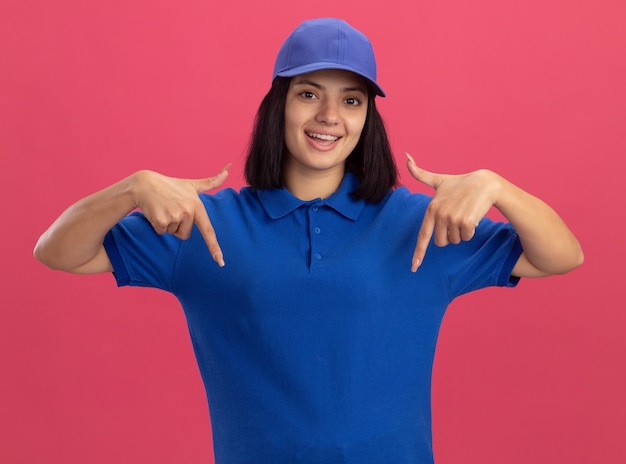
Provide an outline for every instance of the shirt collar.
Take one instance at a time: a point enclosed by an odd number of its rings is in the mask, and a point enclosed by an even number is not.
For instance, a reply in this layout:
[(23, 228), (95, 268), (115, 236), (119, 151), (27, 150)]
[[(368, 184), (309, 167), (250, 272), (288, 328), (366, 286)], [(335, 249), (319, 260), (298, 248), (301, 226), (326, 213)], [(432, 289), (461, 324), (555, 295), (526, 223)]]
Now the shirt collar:
[(277, 219), (287, 215), (303, 205), (311, 205), (316, 204), (320, 206), (326, 205), (334, 209), (345, 217), (354, 221), (357, 219), (364, 206), (365, 200), (356, 200), (351, 197), (350, 193), (358, 187), (359, 181), (355, 175), (348, 172), (345, 175), (337, 191), (325, 199), (316, 199), (308, 201), (300, 200), (285, 188), (265, 190), (258, 190), (258, 196), (262, 205), (268, 214), (273, 219)]

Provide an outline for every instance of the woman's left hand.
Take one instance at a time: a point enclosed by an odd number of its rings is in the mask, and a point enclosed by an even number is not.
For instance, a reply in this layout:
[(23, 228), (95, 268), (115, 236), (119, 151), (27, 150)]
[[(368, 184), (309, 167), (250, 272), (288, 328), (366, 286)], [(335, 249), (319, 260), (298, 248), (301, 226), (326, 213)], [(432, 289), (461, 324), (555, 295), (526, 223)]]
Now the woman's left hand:
[(418, 237), (413, 257), (411, 269), (414, 273), (423, 261), (428, 246), (434, 234), (434, 244), (441, 247), (451, 244), (458, 244), (462, 241), (469, 241), (474, 235), (475, 229), (481, 220), (496, 202), (500, 188), (499, 175), (487, 170), (480, 170), (461, 175), (452, 175), (433, 173), (418, 167), (412, 157), (407, 152), (407, 166), (412, 176), (420, 182), (434, 189), (435, 193), (425, 213)]
[(416, 243), (411, 269), (414, 273), (422, 263), (431, 238), (438, 247), (472, 239), (476, 228), (492, 206), (498, 209), (514, 228), (522, 244), (523, 252), (513, 268), (511, 275), (519, 277), (539, 277), (570, 272), (584, 262), (584, 256), (579, 242), (556, 212), (546, 203), (521, 189), (492, 171), (480, 170), (461, 175), (450, 175), (433, 173), (418, 167), (412, 157), (407, 152), (407, 166), (412, 176), (420, 182), (433, 188), (436, 192), (426, 210)]

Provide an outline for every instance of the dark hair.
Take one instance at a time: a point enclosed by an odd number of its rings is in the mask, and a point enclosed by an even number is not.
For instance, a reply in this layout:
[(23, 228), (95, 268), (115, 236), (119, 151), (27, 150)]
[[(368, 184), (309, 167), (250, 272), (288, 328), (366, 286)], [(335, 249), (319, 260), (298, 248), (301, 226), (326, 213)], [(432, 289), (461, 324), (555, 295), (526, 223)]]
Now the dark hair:
[[(262, 101), (256, 115), (245, 166), (245, 178), (250, 186), (259, 189), (281, 188), (283, 184), (282, 170), (286, 152), (284, 141), (284, 116), (285, 104), (291, 78), (276, 77), (270, 90)], [(368, 106), (365, 124), (359, 141), (353, 151), (346, 160), (346, 171), (354, 173), (360, 179), (360, 185), (352, 194), (353, 198), (360, 199), (375, 203), (381, 201), (390, 189), (398, 185), (398, 174), (382, 118), (375, 105), (375, 94), (371, 89), (368, 93)]]

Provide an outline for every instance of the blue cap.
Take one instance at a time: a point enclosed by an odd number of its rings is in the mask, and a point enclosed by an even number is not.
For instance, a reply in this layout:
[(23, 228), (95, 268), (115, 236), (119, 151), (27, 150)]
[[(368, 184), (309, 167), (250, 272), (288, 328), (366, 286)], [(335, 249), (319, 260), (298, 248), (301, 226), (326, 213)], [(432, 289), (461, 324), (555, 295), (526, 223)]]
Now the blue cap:
[(385, 93), (376, 81), (376, 63), (372, 45), (366, 36), (341, 19), (331, 18), (323, 18), (305, 21), (296, 28), (285, 41), (279, 51), (275, 64), (272, 81), (278, 76), (289, 77), (326, 69), (337, 69), (350, 71), (364, 77), (372, 83), (377, 95), (384, 97)]

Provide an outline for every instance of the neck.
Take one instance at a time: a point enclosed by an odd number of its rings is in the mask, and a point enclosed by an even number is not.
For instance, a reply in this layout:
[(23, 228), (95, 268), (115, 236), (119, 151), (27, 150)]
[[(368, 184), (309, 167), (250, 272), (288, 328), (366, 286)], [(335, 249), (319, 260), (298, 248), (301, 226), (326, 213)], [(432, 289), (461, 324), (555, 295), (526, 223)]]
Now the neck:
[(333, 194), (339, 187), (343, 179), (345, 172), (345, 166), (342, 165), (336, 169), (314, 172), (308, 171), (304, 172), (299, 170), (286, 168), (284, 172), (284, 187), (296, 197), (302, 200), (307, 201), (319, 198), (326, 198)]

